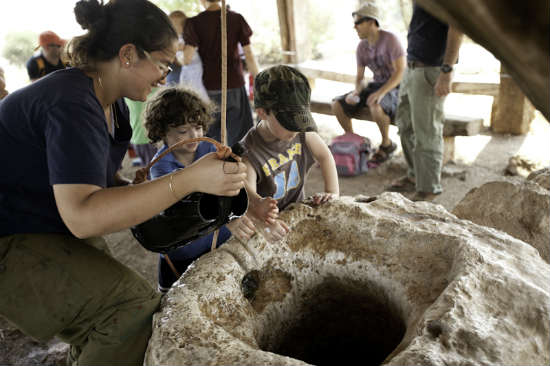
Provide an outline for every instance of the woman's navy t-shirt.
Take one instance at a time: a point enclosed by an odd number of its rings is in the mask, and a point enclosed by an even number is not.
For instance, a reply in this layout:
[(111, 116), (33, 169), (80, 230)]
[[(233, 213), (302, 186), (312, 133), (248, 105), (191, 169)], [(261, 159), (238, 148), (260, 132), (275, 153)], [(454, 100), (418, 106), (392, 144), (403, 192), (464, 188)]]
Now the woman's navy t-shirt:
[(116, 119), (114, 138), (109, 134), (103, 110), (94, 92), (92, 80), (76, 67), (52, 73), (28, 86), (14, 92), (0, 102), (0, 154), (3, 172), (0, 176), (0, 236), (18, 233), (70, 233), (60, 216), (55, 203), (52, 185), (57, 184), (89, 184), (105, 187), (114, 185), (114, 177), (126, 152), (131, 135), (128, 110), (123, 100), (116, 101), (114, 111)]

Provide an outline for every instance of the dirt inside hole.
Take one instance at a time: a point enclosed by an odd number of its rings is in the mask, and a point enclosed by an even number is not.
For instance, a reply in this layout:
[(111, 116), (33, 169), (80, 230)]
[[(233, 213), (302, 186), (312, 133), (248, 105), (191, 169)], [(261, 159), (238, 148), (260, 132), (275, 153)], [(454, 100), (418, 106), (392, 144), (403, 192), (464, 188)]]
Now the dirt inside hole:
[(357, 364), (368, 365), (380, 365), (402, 340), (406, 330), (405, 324), (398, 311), (396, 304), (389, 300), (383, 288), (372, 283), (360, 283), (354, 280), (345, 281), (340, 279), (331, 278), (304, 294), (301, 307), (294, 309), (287, 309), (295, 319), (287, 329), (274, 330), (278, 327), (268, 327), (279, 334), (259, 336), (264, 340), (270, 339), (269, 344), (260, 340), (259, 344), (262, 350), (271, 352), (301, 360), (314, 365), (353, 365)]

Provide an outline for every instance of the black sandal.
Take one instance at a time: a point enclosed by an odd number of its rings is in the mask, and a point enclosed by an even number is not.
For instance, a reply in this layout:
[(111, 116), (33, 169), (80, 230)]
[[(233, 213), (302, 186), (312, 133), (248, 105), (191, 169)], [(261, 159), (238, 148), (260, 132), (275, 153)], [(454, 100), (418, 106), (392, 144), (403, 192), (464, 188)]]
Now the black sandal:
[(392, 154), (394, 153), (397, 148), (397, 144), (392, 141), (391, 140), (391, 144), (388, 146), (384, 146), (380, 145), (378, 149), (370, 161), (376, 164), (380, 164), (386, 161), (391, 158)]

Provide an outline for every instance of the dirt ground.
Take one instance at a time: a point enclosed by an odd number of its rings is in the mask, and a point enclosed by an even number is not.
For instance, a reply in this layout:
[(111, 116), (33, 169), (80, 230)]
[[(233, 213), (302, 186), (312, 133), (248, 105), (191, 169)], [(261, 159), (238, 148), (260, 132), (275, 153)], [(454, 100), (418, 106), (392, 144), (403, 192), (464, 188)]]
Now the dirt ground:
[[(466, 137), (457, 137), (454, 162), (446, 164), (442, 175), (443, 193), (433, 201), (451, 211), (468, 191), (487, 182), (500, 180), (524, 178), (507, 176), (503, 173), (511, 157), (519, 155), (539, 167), (550, 167), (550, 124), (538, 113), (528, 134), (519, 136), (491, 134), (487, 119), (481, 135)], [(31, 364), (54, 365), (62, 365), (68, 346), (54, 339), (46, 344), (34, 341), (0, 319), (0, 365), (27, 365)], [(359, 194), (370, 196), (380, 194), (391, 181), (405, 173), (407, 167), (399, 149), (392, 160), (358, 177), (340, 178), (340, 194), (353, 196)], [(128, 230), (105, 236), (115, 257), (141, 274), (150, 282), (152, 286), (156, 286), (156, 278), (157, 254), (146, 251), (133, 238)], [(342, 133), (334, 117), (315, 114), (321, 137), (328, 143), (332, 137)], [(374, 123), (362, 121), (354, 121), (354, 127), (357, 133), (369, 137), (375, 145), (379, 143), (379, 133)], [(306, 194), (312, 194), (323, 189), (323, 182), (319, 167), (315, 167), (311, 171), (306, 184)], [(133, 178), (136, 168), (130, 167), (130, 162), (127, 158), (124, 163), (124, 175)], [(391, 139), (399, 141), (396, 128), (392, 126), (390, 130)]]

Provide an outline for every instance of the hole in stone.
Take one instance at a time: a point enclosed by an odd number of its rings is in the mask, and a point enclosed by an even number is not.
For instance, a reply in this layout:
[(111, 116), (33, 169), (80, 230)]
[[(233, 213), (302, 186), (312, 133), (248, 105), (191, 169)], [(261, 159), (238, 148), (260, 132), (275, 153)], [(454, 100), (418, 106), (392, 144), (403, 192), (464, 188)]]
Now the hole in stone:
[(355, 198), (355, 202), (362, 203), (371, 203), (377, 200), (378, 198), (378, 196), (369, 196), (359, 195)]
[(389, 299), (384, 289), (376, 284), (345, 279), (329, 278), (320, 285), (303, 293), (300, 301), (290, 303), (301, 304), (295, 309), (285, 309), (287, 320), (263, 327), (270, 333), (259, 335), (259, 345), (262, 350), (271, 352), (301, 360), (314, 365), (380, 365), (400, 343), (406, 331), (406, 327), (396, 304)]

